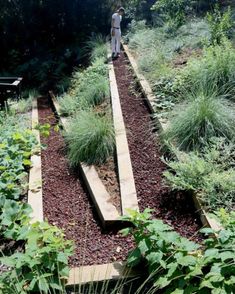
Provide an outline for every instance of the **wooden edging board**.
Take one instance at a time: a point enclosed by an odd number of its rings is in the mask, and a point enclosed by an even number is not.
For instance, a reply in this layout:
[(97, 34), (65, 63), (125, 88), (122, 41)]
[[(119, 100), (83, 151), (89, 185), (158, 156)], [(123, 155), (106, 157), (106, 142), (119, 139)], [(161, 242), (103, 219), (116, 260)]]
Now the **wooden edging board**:
[(103, 282), (108, 281), (112, 281), (124, 279), (137, 278), (142, 275), (140, 271), (139, 271), (128, 268), (125, 263), (121, 262), (113, 262), (115, 263), (103, 264), (101, 265), (85, 266), (74, 268), (70, 270), (69, 278), (66, 286), (71, 289), (77, 285), (82, 285), (92, 283)]
[[(107, 226), (120, 221), (120, 215), (117, 209), (111, 202), (111, 196), (107, 191), (98, 174), (94, 166), (88, 166), (84, 164), (80, 163), (80, 169), (84, 180), (90, 195), (95, 206), (103, 227)], [(65, 131), (68, 130), (68, 119), (60, 116), (60, 106), (53, 93), (49, 92), (54, 108), (58, 116)]]
[(38, 143), (38, 148), (37, 153), (33, 154), (31, 157), (31, 161), (32, 163), (29, 174), (29, 178), (28, 199), (28, 203), (32, 208), (32, 212), (31, 216), (32, 218), (31, 222), (38, 222), (36, 221), (42, 222), (43, 220), (43, 209), (42, 186), (42, 182), (41, 159), (40, 138), (40, 134), (39, 130), (35, 129), (39, 122), (38, 117), (38, 108), (37, 99), (33, 99), (32, 110), (32, 131)]
[(123, 118), (120, 99), (118, 90), (114, 68), (111, 57), (109, 60), (108, 66), (109, 70), (109, 80), (110, 84), (111, 100), (113, 119), (115, 133), (116, 143), (117, 164), (118, 168), (118, 172), (120, 188), (121, 199), (122, 215), (128, 215), (128, 209), (135, 210), (139, 210), (137, 195), (134, 178), (128, 144), (125, 126)]
[[(155, 97), (152, 91), (151, 87), (149, 83), (143, 75), (139, 73), (138, 66), (127, 45), (122, 44), (125, 53), (128, 58), (131, 65), (134, 71), (135, 76), (136, 76), (141, 87), (141, 89), (143, 93), (144, 94), (151, 113), (154, 113), (154, 97)], [(196, 208), (200, 215), (201, 223), (202, 221), (203, 226), (209, 227), (216, 231), (220, 229), (221, 229), (221, 225), (215, 220), (211, 218), (208, 214), (203, 208), (201, 201), (199, 199), (195, 193), (193, 197), (194, 204)], [(162, 122), (159, 118), (158, 123), (163, 131), (166, 128), (167, 124)]]

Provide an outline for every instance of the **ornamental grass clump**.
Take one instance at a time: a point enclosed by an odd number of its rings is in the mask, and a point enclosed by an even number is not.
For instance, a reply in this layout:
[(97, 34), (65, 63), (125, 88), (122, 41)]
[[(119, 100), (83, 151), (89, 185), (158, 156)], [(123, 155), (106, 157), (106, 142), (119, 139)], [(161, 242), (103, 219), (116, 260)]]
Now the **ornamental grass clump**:
[(174, 144), (181, 150), (188, 151), (200, 148), (209, 142), (212, 137), (224, 137), (229, 141), (235, 136), (235, 119), (234, 110), (230, 107), (225, 99), (219, 98), (215, 92), (211, 94), (200, 91), (194, 94), (187, 98), (191, 100), (191, 101), (177, 107), (174, 115), (170, 122), (170, 125), (167, 130), (163, 133), (163, 137), (166, 141)]
[(89, 53), (89, 56), (91, 61), (94, 62), (98, 59), (102, 59), (104, 61), (107, 59), (108, 49), (105, 37), (104, 38), (101, 34), (97, 34), (97, 35), (91, 37), (86, 43), (86, 49)]
[(95, 82), (95, 83), (90, 85), (85, 88), (83, 92), (77, 94), (78, 96), (78, 102), (81, 106), (88, 107), (100, 105), (103, 102), (108, 98), (110, 93), (109, 86), (108, 82), (106, 77), (98, 76)]
[(182, 72), (181, 76), (184, 82), (184, 86), (188, 89), (195, 90), (201, 85), (206, 88), (208, 87), (212, 88), (216, 87), (217, 91), (221, 94), (230, 94), (234, 93), (235, 67), (235, 50), (229, 41), (225, 40), (221, 45), (212, 46), (204, 50), (203, 56), (199, 58), (192, 58), (186, 67)]
[(78, 108), (79, 104), (76, 98), (76, 97), (73, 96), (68, 94), (66, 94), (59, 99), (60, 109), (61, 115), (66, 116), (72, 115)]
[(77, 166), (81, 162), (90, 165), (94, 164), (97, 165), (104, 163), (112, 154), (114, 150), (115, 138), (113, 126), (111, 120), (104, 116), (102, 117), (95, 113), (90, 111), (81, 111), (78, 115), (71, 119), (68, 132), (65, 135), (66, 140), (68, 145), (68, 156), (71, 166)]

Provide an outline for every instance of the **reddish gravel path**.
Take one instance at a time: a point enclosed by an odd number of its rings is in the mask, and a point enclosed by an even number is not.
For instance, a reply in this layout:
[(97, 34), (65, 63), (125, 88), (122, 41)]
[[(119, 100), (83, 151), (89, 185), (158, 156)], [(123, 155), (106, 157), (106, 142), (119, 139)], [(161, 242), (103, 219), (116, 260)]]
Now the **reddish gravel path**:
[[(65, 154), (65, 144), (60, 132), (55, 132), (52, 127), (51, 135), (47, 138), (41, 138), (43, 144), (47, 145), (46, 150), (42, 151), (42, 165), (43, 187), (43, 205), (45, 218), (52, 224), (54, 224), (65, 230), (66, 236), (69, 240), (74, 240), (76, 245), (76, 252), (70, 262), (71, 266), (87, 265), (109, 263), (118, 260), (125, 260), (128, 251), (132, 248), (132, 242), (128, 239), (122, 237), (116, 232), (102, 232), (97, 217), (89, 200), (89, 197), (83, 185), (80, 175), (76, 172), (70, 170)], [(54, 115), (48, 104), (47, 99), (39, 99), (39, 117), (40, 123), (50, 123), (53, 127), (57, 123)]]
[(175, 229), (184, 236), (192, 238), (199, 241), (200, 237), (197, 233), (200, 228), (200, 223), (194, 209), (191, 199), (183, 195), (170, 193), (169, 189), (164, 186), (162, 173), (166, 168), (161, 159), (160, 145), (156, 143), (156, 136), (152, 131), (152, 121), (147, 107), (144, 102), (144, 98), (141, 94), (134, 91), (134, 79), (126, 56), (122, 53), (120, 58), (114, 62), (117, 81), (125, 124), (127, 129), (128, 139), (134, 175), (139, 203), (141, 210), (147, 207), (154, 209), (154, 216), (162, 219), (167, 223), (174, 226)]

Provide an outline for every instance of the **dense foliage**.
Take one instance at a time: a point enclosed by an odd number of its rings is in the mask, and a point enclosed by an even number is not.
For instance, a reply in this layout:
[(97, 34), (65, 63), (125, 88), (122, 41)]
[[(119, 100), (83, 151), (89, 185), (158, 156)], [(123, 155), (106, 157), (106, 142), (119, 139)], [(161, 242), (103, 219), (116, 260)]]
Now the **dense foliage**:
[[(160, 220), (151, 220), (151, 210), (146, 209), (142, 214), (131, 210), (129, 217), (125, 217), (125, 220), (129, 221), (133, 224), (132, 228), (125, 229), (122, 231), (124, 235), (132, 235), (136, 244), (136, 248), (129, 254), (128, 261), (129, 266), (133, 267), (140, 264), (146, 267), (149, 272), (148, 282), (151, 286), (148, 287), (153, 291), (149, 293), (155, 293), (154, 290), (161, 289), (166, 293), (190, 293), (188, 294), (197, 293), (233, 293), (235, 289), (234, 283), (235, 273), (235, 213), (228, 214), (222, 209), (218, 214), (225, 228), (215, 233), (212, 229), (202, 229), (201, 232), (207, 236), (203, 242), (202, 246), (182, 237), (177, 233), (170, 226), (165, 224)], [(215, 238), (210, 234), (216, 234)]]

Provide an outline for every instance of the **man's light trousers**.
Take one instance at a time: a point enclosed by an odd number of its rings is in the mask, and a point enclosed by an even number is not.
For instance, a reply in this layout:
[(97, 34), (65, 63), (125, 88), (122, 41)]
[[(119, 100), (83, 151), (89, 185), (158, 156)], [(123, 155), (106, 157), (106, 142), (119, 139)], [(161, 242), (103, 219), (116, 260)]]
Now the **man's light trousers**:
[(112, 31), (111, 29), (112, 43), (112, 53), (116, 54), (115, 55), (115, 56), (120, 53), (120, 49), (121, 37), (121, 30), (119, 29), (114, 29), (115, 33), (114, 37), (113, 35), (112, 37)]

